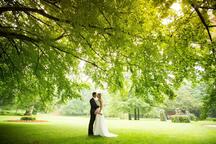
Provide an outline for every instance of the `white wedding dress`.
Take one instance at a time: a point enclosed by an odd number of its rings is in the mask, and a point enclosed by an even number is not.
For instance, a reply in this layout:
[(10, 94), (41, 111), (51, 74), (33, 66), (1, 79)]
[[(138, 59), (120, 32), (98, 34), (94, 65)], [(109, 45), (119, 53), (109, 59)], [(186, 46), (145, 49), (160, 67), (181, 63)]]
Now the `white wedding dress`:
[[(107, 126), (104, 116), (105, 115), (97, 114), (96, 113), (96, 117), (93, 128), (94, 135), (98, 136), (109, 137), (117, 137), (117, 135), (115, 134), (110, 133)], [(99, 107), (100, 105), (100, 104), (97, 100), (96, 103)]]

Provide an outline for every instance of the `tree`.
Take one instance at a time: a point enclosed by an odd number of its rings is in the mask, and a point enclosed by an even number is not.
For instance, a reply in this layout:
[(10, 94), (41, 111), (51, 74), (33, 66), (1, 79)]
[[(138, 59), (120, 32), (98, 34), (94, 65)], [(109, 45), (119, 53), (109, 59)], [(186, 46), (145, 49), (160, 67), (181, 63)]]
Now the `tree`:
[(208, 86), (207, 91), (207, 96), (203, 98), (203, 104), (204, 102), (203, 106), (201, 118), (205, 119), (205, 118), (209, 116), (212, 117), (216, 117), (216, 106), (215, 102), (216, 98), (216, 88), (214, 83), (212, 86), (212, 84)]
[[(61, 0), (41, 0), (37, 1), (23, 0), (24, 1), (13, 0), (0, 2), (0, 25), (1, 67), (0, 71), (1, 99), (6, 99), (6, 91), (10, 89), (21, 92), (23, 98), (22, 84), (27, 82), (26, 77), (27, 75), (36, 79), (38, 87), (42, 87), (41, 92), (49, 91), (42, 100), (57, 97), (63, 100), (78, 96), (82, 81), (72, 80), (68, 79), (68, 75), (73, 75), (73, 77), (79, 77), (80, 69), (79, 64), (84, 62), (82, 71), (98, 85), (102, 87), (108, 85), (109, 91), (116, 91), (124, 88), (124, 77), (127, 72), (132, 74), (128, 77), (132, 82), (136, 96), (146, 99), (152, 96), (152, 101), (159, 103), (164, 101), (165, 97), (172, 98), (176, 96), (173, 90), (175, 87), (179, 87), (184, 78), (194, 81), (204, 81), (211, 83), (211, 88), (215, 87), (215, 40), (212, 34), (214, 31), (214, 23), (208, 18), (215, 17), (215, 1), (186, 1), (178, 2), (182, 6), (179, 13), (170, 7), (176, 2), (173, 0), (164, 1), (122, 0), (101, 1), (95, 0), (77, 0), (71, 1)], [(17, 96), (9, 95), (10, 99)], [(213, 10), (212, 14), (207, 13)]]
[(200, 117), (201, 112), (202, 108), (202, 99), (206, 97), (207, 93), (206, 92), (207, 85), (203, 83), (201, 84), (192, 85), (192, 83), (186, 80), (185, 80), (179, 89), (176, 90), (177, 96), (174, 100), (166, 100), (164, 108), (169, 111), (169, 110), (174, 111), (178, 108), (178, 109), (186, 111), (188, 111), (191, 113), (192, 113), (198, 117)]

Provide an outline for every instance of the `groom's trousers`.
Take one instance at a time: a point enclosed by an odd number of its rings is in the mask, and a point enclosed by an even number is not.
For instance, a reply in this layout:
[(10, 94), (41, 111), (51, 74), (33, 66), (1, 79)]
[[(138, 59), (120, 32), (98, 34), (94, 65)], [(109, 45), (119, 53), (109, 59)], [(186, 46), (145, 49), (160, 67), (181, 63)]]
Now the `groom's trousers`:
[(96, 116), (93, 112), (93, 114), (91, 113), (89, 125), (88, 131), (88, 135), (93, 135), (93, 126)]

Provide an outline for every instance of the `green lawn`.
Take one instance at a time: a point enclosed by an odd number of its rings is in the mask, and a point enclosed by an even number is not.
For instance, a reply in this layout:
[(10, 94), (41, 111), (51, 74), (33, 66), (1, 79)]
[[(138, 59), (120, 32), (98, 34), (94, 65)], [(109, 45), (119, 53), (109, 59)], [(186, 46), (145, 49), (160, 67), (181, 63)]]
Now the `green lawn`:
[(0, 116), (0, 143), (3, 144), (71, 144), (75, 143), (88, 144), (216, 144), (216, 128), (212, 127), (208, 127), (205, 125), (216, 125), (216, 122), (203, 121), (199, 122), (193, 122), (189, 124), (177, 124), (169, 122), (161, 122), (158, 120), (149, 120), (147, 119), (138, 121), (118, 120), (107, 120), (110, 131), (119, 135), (117, 138), (87, 137), (88, 118), (72, 117), (67, 117), (41, 116), (40, 119), (48, 119), (50, 122), (42, 123), (23, 123), (7, 122), (4, 120), (11, 119), (17, 119), (17, 117), (9, 116)]

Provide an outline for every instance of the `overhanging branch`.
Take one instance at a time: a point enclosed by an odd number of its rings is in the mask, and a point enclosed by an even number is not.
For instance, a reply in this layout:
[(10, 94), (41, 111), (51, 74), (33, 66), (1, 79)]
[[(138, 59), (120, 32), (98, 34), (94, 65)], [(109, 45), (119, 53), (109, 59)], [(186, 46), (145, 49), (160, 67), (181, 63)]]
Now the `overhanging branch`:
[(10, 38), (8, 39), (12, 38), (13, 39), (19, 39), (25, 41), (35, 42), (39, 42), (40, 41), (33, 38), (26, 36), (25, 35), (12, 32), (8, 32), (0, 31), (0, 37)]
[(198, 6), (198, 8), (207, 9), (209, 9), (216, 10), (216, 7), (206, 6)]
[(210, 25), (207, 27), (216, 27), (216, 25)]
[(56, 46), (52, 45), (53, 48), (58, 50), (59, 51), (70, 55), (80, 60), (90, 64), (93, 65), (93, 66), (98, 68), (104, 71), (107, 71), (96, 64), (96, 63), (85, 59), (76, 55), (72, 53), (62, 49)]
[(212, 43), (212, 39), (211, 34), (209, 30), (209, 28), (204, 18), (199, 10), (199, 7), (192, 3), (191, 5), (195, 10), (199, 17), (201, 21), (205, 27), (206, 31), (207, 30), (209, 38), (211, 41)]
[(94, 50), (90, 42), (80, 33), (79, 32), (80, 37), (86, 42), (89, 47), (99, 58), (108, 63), (107, 60), (102, 57), (98, 52)]
[(44, 10), (40, 9), (33, 8), (22, 6), (24, 7), (19, 7), (15, 6), (11, 7), (12, 6), (6, 6), (4, 7), (0, 7), (0, 15), (5, 12), (10, 11), (19, 11), (28, 12), (32, 12), (37, 13), (43, 16), (53, 20), (56, 21), (61, 21), (60, 19), (51, 15), (47, 14)]

